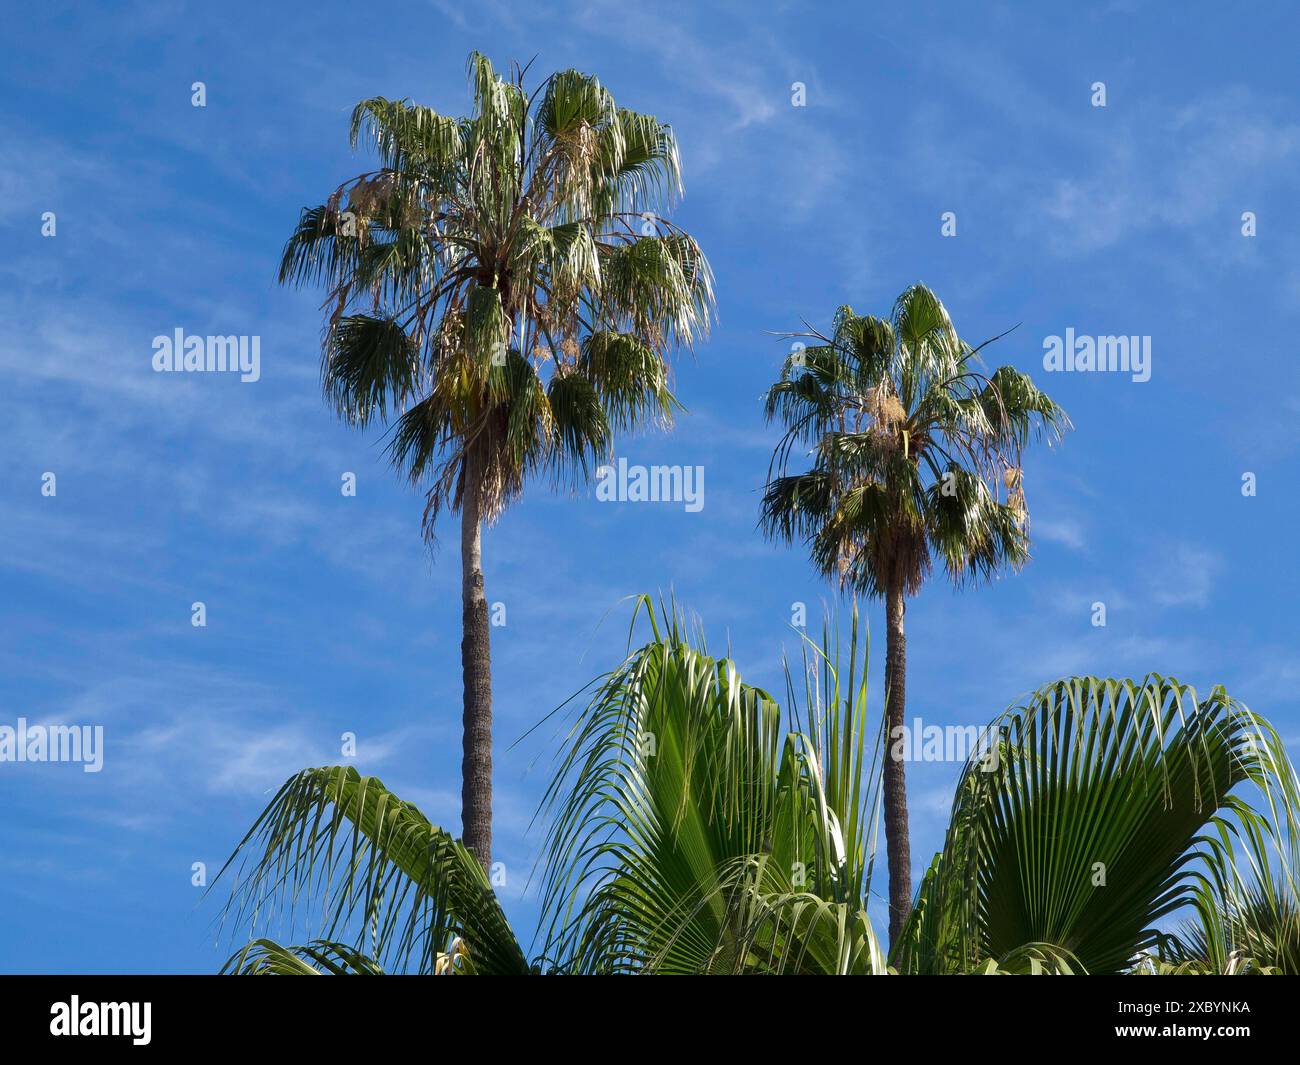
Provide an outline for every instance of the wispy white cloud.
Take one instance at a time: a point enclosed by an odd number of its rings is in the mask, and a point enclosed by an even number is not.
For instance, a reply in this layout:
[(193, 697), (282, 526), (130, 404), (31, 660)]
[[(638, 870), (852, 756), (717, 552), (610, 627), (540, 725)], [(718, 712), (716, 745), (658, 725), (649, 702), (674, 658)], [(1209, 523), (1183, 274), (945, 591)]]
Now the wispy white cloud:
[(1082, 523), (1074, 519), (1063, 517), (1055, 517), (1041, 518), (1035, 517), (1032, 527), (1034, 537), (1060, 544), (1072, 550), (1083, 551), (1087, 545), (1086, 534)]
[(1205, 607), (1209, 603), (1216, 578), (1222, 567), (1222, 560), (1214, 551), (1191, 544), (1180, 544), (1173, 547), (1156, 566), (1150, 581), (1150, 593), (1153, 601), (1163, 607)]
[(1219, 217), (1218, 231), (1225, 237), (1236, 234), (1242, 211), (1258, 209), (1259, 195), (1270, 185), (1288, 181), (1300, 156), (1300, 126), (1285, 110), (1243, 88), (1204, 94), (1199, 100), (1176, 107), (1147, 102), (1130, 116), (1111, 118), (1112, 109), (1098, 109), (1099, 120), (1115, 124), (1093, 169), (1074, 176), (1058, 177), (1035, 205), (1050, 224), (1051, 246), (1063, 253), (1093, 253), (1155, 230), (1216, 230), (1211, 221)]

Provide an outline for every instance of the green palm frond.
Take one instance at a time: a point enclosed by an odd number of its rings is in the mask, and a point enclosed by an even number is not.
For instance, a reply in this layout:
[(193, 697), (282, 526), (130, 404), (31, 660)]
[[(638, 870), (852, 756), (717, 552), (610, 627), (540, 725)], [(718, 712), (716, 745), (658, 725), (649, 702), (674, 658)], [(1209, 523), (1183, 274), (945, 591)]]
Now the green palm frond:
[(610, 426), (621, 430), (632, 429), (651, 421), (668, 426), (678, 404), (668, 387), (668, 369), (666, 363), (650, 348), (642, 343), (635, 335), (604, 331), (591, 334), (583, 341), (579, 366), (583, 376), (591, 381), (602, 401)]
[[(1034, 943), (1067, 952), (1090, 974), (1122, 972), (1163, 941), (1160, 921), (1185, 908), (1205, 913), (1242, 889), (1253, 872), (1277, 865), (1293, 875), (1297, 782), (1280, 741), (1265, 721), (1216, 689), (1204, 701), (1175, 681), (1152, 675), (1143, 682), (1073, 678), (1049, 686), (993, 723), (997, 756), (968, 762), (956, 795), (947, 839), (918, 892), (917, 905), (893, 960), (906, 972), (958, 972)], [(1239, 794), (1243, 788), (1256, 792), (1254, 806)]]
[(860, 899), (837, 900), (794, 885), (788, 872), (768, 855), (760, 855), (740, 862), (732, 873), (721, 878), (718, 895), (728, 903), (726, 922), (731, 938), (728, 950), (714, 955), (712, 972), (725, 974), (814, 975), (885, 975), (888, 970), (886, 957)]
[(767, 536), (789, 541), (812, 538), (834, 513), (836, 502), (831, 475), (825, 469), (813, 469), (806, 472), (777, 478), (770, 480), (764, 490), (762, 528)]
[(979, 975), (1086, 975), (1086, 971), (1071, 953), (1052, 944), (1030, 943), (1007, 952), (1002, 957), (989, 959), (971, 971)]
[(1207, 893), (1196, 917), (1178, 935), (1170, 936), (1162, 945), (1165, 962), (1209, 972), (1238, 971), (1244, 958), (1258, 970), (1300, 976), (1300, 910), (1294, 881), (1279, 873), (1274, 863), (1262, 864), (1254, 870), (1255, 876), (1244, 888), (1231, 886), (1217, 894)]
[(352, 314), (341, 319), (331, 331), (324, 355), (322, 378), (325, 390), (340, 414), (354, 424), (365, 426), (375, 417), (385, 420), (390, 410), (401, 409), (416, 389), (418, 364), (414, 357), (417, 346), (394, 318)]
[[(238, 926), (254, 929), (278, 922), (293, 927), (307, 909), (317, 909), (324, 947), (279, 949), (270, 939), (235, 956), (229, 965), (237, 971), (286, 971), (292, 956), (305, 964), (321, 965), (329, 955), (349, 967), (362, 955), (389, 969), (431, 974), (456, 939), (464, 941), (478, 973), (526, 973), (530, 969), (483, 870), (473, 855), (444, 831), (430, 824), (417, 808), (391, 794), (377, 778), (360, 776), (355, 769), (343, 766), (304, 770), (286, 783), (251, 828), (217, 879), (229, 871), (238, 877), (224, 915)], [(355, 943), (343, 954), (327, 946), (350, 934)]]
[(821, 681), (808, 689), (808, 732), (784, 731), (780, 708), (766, 692), (744, 684), (731, 661), (712, 658), (674, 610), (655, 620), (649, 600), (641, 600), (656, 637), (604, 679), (572, 732), (545, 804), (553, 815), (544, 873), (547, 952), (573, 972), (655, 972), (882, 971), (885, 962), (862, 902), (869, 885), (876, 751), (867, 737), (864, 675), (855, 625), (845, 678), (839, 675), (834, 648), (812, 648), (804, 666)]
[(385, 169), (398, 172), (445, 173), (450, 177), (456, 170), (462, 146), (461, 127), (458, 121), (407, 100), (391, 100), (381, 97), (374, 97), (358, 103), (352, 112), (349, 136), (351, 148), (357, 150), (364, 133), (367, 143), (374, 149)]
[(344, 232), (338, 211), (327, 204), (302, 209), (298, 223), (283, 249), (278, 277), (281, 284), (304, 285), (322, 283), (332, 287), (339, 284), (357, 269), (362, 243), (357, 235)]
[(994, 436), (1003, 444), (1024, 447), (1035, 433), (1059, 440), (1069, 426), (1069, 420), (1060, 407), (1033, 384), (1029, 376), (1008, 365), (996, 370), (973, 400), (978, 404)]
[(601, 396), (591, 378), (581, 373), (566, 373), (552, 377), (547, 390), (547, 400), (553, 421), (555, 439), (550, 453), (555, 457), (557, 477), (567, 468), (577, 469), (585, 476), (593, 464), (610, 457), (612, 450), (612, 433)]
[(316, 940), (308, 944), (285, 947), (269, 939), (260, 939), (252, 942), (234, 954), (222, 969), (222, 974), (241, 975), (383, 975), (384, 971), (374, 960), (343, 944), (324, 940)]

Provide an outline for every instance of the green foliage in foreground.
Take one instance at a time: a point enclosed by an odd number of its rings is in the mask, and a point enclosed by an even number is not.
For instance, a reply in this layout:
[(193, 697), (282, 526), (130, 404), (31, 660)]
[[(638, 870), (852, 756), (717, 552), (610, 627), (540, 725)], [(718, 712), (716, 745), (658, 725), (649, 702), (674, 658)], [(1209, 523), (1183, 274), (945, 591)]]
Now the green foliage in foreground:
[[(244, 858), (226, 917), (256, 935), (269, 925), (311, 922), (316, 938), (298, 947), (256, 937), (229, 960), (224, 971), (256, 974), (347, 973), (1089, 973), (1296, 972), (1296, 775), (1273, 728), (1217, 688), (1201, 701), (1190, 688), (1154, 675), (1141, 682), (1074, 677), (1049, 685), (993, 722), (994, 745), (972, 756), (959, 782), (945, 844), (925, 875), (904, 935), (887, 960), (866, 908), (872, 889), (883, 740), (878, 717), (870, 715), (856, 616), (847, 647), (807, 644), (802, 672), (787, 670), (786, 714), (770, 694), (742, 682), (732, 661), (709, 657), (702, 638), (673, 615), (657, 619), (644, 599), (651, 639), (592, 687), (590, 701), (572, 724), (545, 805), (551, 824), (542, 861), (544, 916), (531, 959), (514, 934), (480, 865), (464, 846), (374, 779), (347, 767), (308, 768), (285, 783), (222, 871)], [(1161, 932), (1167, 918), (1192, 915), (1179, 936)]]

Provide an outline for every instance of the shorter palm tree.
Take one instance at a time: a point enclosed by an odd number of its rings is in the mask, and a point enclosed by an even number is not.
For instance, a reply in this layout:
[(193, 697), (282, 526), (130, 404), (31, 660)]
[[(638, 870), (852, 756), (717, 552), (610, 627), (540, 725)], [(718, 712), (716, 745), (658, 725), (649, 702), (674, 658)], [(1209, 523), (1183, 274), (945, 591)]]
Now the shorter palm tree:
[[(1059, 681), (994, 721), (995, 758), (975, 755), (960, 778), (944, 850), (936, 856), (888, 964), (868, 913), (880, 796), (880, 728), (866, 719), (865, 656), (855, 622), (847, 646), (805, 643), (804, 683), (787, 680), (788, 720), (772, 696), (743, 682), (731, 661), (709, 657), (703, 639), (673, 612), (657, 619), (644, 599), (652, 638), (596, 684), (585, 709), (572, 724), (545, 806), (552, 818), (544, 852), (544, 903), (536, 957), (526, 955), (474, 854), (372, 778), (343, 766), (304, 770), (284, 784), (220, 874), (248, 854), (226, 914), (254, 937), (227, 962), (226, 972), (263, 974), (792, 973), (921, 973), (1174, 971), (1174, 951), (1187, 949), (1160, 932), (1163, 918), (1189, 912), (1215, 966), (1231, 953), (1239, 971), (1261, 967), (1243, 954), (1276, 927), (1239, 900), (1295, 883), (1298, 789), (1284, 746), (1266, 722), (1216, 690), (1204, 701), (1176, 682), (1153, 676), (1140, 683), (1081, 678)], [(306, 905), (320, 908), (313, 940), (283, 947), (266, 925), (294, 926)], [(1268, 965), (1288, 971), (1293, 961), (1273, 950)], [(1222, 913), (1234, 914), (1231, 935), (1223, 932)]]
[[(762, 526), (768, 537), (807, 544), (819, 572), (884, 601), (886, 614), (886, 691), (889, 740), (897, 740), (905, 719), (906, 683), (905, 601), (919, 591), (937, 559), (955, 584), (986, 579), (1029, 559), (1028, 516), (1020, 453), (1035, 434), (1058, 438), (1070, 426), (1067, 416), (1026, 375), (1007, 365), (985, 374), (976, 348), (960, 339), (941, 300), (920, 283), (901, 293), (888, 320), (839, 309), (830, 333), (788, 334), (801, 339), (766, 397), (766, 415), (786, 427), (774, 454), (762, 503)], [(891, 944), (899, 934), (913, 899), (904, 762), (891, 756), (884, 768), (884, 811), (888, 858)], [(791, 463), (810, 449), (810, 468), (792, 473)]]

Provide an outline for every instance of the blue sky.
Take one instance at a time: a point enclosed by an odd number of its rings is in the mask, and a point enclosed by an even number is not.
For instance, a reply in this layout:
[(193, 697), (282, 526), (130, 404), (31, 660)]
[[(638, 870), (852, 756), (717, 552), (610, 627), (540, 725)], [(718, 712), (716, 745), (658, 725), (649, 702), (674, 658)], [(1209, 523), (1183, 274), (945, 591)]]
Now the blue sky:
[[(752, 682), (778, 688), (793, 601), (818, 606), (830, 594), (799, 551), (764, 544), (754, 524), (773, 440), (758, 403), (787, 349), (768, 333), (828, 322), (838, 304), (880, 314), (917, 279), (939, 292), (962, 335), (977, 342), (1021, 323), (989, 356), (1028, 371), (1071, 413), (1077, 431), (1025, 465), (1036, 557), (1022, 573), (961, 594), (935, 581), (909, 607), (909, 713), (937, 723), (982, 723), (1041, 683), (1069, 673), (1169, 673), (1202, 687), (1218, 683), (1300, 741), (1296, 468), (1300, 455), (1300, 226), (1294, 189), (1300, 150), (1294, 46), (1300, 19), (1284, 5), (1152, 4), (833, 5), (399, 4), (379, 18), (323, 0), (291, 16), (261, 4), (49, 5), (8, 18), (0, 80), (0, 433), (0, 725), (24, 718), (104, 726), (105, 769), (0, 762), (0, 971), (214, 971), (230, 951), (190, 878), (193, 861), (217, 868), (279, 784), (300, 766), (340, 762), (339, 735), (358, 734), (358, 763), (445, 825), (459, 826), (460, 612), (456, 536), (432, 558), (418, 539), (420, 499), (386, 470), (378, 439), (338, 425), (317, 387), (320, 294), (278, 289), (274, 267), (297, 212), (367, 165), (347, 151), (347, 115), (359, 98), (406, 95), (450, 115), (466, 111), (468, 51), (597, 73), (623, 104), (672, 122), (680, 141), (687, 194), (673, 216), (702, 242), (718, 277), (719, 318), (711, 340), (676, 365), (677, 392), (689, 410), (672, 433), (624, 440), (628, 461), (704, 466), (704, 509), (551, 496), (539, 485), (486, 536), (487, 595), (508, 609), (495, 638), (497, 842), (509, 912), (530, 933), (537, 909), (525, 886), (541, 837), (527, 830), (555, 751), (549, 729), (508, 748), (556, 704), (621, 658), (632, 593), (673, 590)], [(153, 373), (151, 338), (175, 330), (261, 336), (261, 380)], [(1043, 337), (1075, 333), (1151, 337), (1152, 376), (1042, 372)], [(914, 856), (920, 868), (940, 842), (957, 765), (910, 767)], [(358, 475), (356, 498), (339, 493), (342, 472)], [(1092, 602), (1107, 603), (1107, 627), (1090, 624)], [(193, 601), (206, 603), (207, 627), (190, 626)], [(192, 82), (206, 82), (207, 107), (191, 106)], [(957, 236), (940, 236), (945, 211), (957, 214)], [(45, 211), (56, 212), (57, 236), (41, 236)], [(57, 496), (41, 495), (43, 473), (57, 474)], [(791, 106), (792, 83), (806, 85), (806, 107)], [(1244, 211), (1256, 213), (1257, 236), (1242, 236)], [(1257, 475), (1257, 495), (1241, 495), (1243, 472)]]

